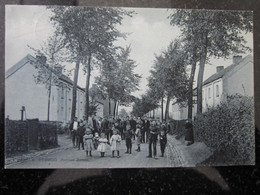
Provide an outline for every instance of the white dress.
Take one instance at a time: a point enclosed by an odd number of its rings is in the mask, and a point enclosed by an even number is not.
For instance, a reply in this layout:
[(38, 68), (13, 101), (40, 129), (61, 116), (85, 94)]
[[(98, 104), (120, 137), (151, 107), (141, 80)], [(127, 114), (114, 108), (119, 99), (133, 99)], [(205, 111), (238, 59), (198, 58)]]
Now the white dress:
[(101, 138), (97, 141), (99, 141), (99, 145), (98, 146), (97, 151), (102, 152), (106, 152), (107, 144), (108, 141), (107, 138)]
[(119, 150), (120, 143), (121, 139), (121, 136), (119, 135), (112, 135), (111, 139), (110, 137), (110, 141), (111, 149), (112, 151)]

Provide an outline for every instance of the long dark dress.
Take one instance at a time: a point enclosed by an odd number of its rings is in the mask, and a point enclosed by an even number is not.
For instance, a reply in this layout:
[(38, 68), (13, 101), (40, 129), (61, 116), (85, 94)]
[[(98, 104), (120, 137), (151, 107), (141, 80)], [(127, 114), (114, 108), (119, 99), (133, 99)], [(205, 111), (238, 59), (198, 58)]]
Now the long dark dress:
[(189, 122), (188, 121), (185, 125), (186, 132), (185, 139), (187, 141), (189, 141), (194, 142), (193, 131), (193, 125)]

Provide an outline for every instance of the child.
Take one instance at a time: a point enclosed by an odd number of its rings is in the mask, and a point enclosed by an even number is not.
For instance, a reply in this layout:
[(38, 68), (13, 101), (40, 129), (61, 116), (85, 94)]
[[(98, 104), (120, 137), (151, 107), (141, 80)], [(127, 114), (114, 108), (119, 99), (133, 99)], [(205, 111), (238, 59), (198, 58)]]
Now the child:
[(88, 128), (87, 128), (85, 133), (84, 138), (86, 150), (86, 155), (87, 157), (89, 153), (89, 156), (92, 156), (91, 152), (94, 148), (93, 143), (93, 136), (92, 131)]
[(161, 156), (162, 157), (164, 157), (164, 153), (167, 141), (167, 137), (166, 132), (163, 128), (160, 132), (159, 136), (160, 142)]
[(125, 138), (127, 150), (125, 153), (127, 153), (131, 154), (132, 144), (132, 139), (131, 141), (132, 136), (132, 132), (130, 124), (127, 124), (126, 127)]
[(98, 142), (99, 140), (99, 144), (97, 150), (97, 151), (101, 152), (101, 157), (104, 157), (106, 150), (106, 145), (108, 141), (106, 137), (105, 133), (102, 132), (101, 134), (101, 138), (99, 138)]
[(100, 138), (98, 133), (96, 132), (94, 137), (93, 140), (94, 149), (96, 150), (98, 147), (98, 143)]
[(112, 152), (112, 159), (114, 156), (114, 152), (117, 151), (117, 155), (118, 159), (120, 157), (119, 154), (119, 149), (121, 138), (121, 136), (119, 134), (119, 130), (115, 129), (113, 130), (113, 134), (110, 139), (110, 143)]
[(139, 124), (138, 123), (136, 127), (137, 127), (135, 134), (137, 138), (137, 147), (139, 147), (135, 150), (138, 152), (140, 152), (141, 137), (141, 125)]

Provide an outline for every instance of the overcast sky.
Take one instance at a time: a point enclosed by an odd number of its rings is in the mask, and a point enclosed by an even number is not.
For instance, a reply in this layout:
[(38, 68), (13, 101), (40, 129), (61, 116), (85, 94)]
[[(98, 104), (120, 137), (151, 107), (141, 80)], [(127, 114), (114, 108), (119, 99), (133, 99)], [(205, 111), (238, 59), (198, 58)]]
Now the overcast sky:
[[(131, 18), (127, 17), (123, 20), (123, 24), (117, 28), (123, 32), (130, 33), (126, 40), (121, 39), (116, 42), (117, 45), (124, 46), (131, 44), (131, 58), (136, 61), (137, 65), (135, 72), (142, 75), (142, 79), (140, 85), (140, 91), (133, 93), (137, 96), (144, 94), (147, 89), (147, 78), (154, 60), (154, 55), (159, 54), (162, 50), (166, 49), (170, 42), (179, 36), (180, 32), (178, 28), (171, 26), (167, 16), (173, 11), (171, 10), (154, 8), (132, 8), (136, 13)], [(54, 30), (52, 25), (49, 20), (50, 12), (43, 6), (29, 6), (11, 5), (6, 7), (6, 44), (5, 57), (6, 71), (29, 53), (34, 54), (27, 46), (28, 44), (34, 48), (39, 48), (42, 44)], [(222, 65), (226, 67), (232, 63), (232, 60), (212, 59), (211, 62), (212, 66), (206, 66), (204, 75), (204, 79), (215, 73), (216, 66)], [(79, 85), (84, 88), (85, 86), (85, 77), (80, 70)], [(253, 37), (251, 33), (245, 37), (248, 41), (248, 45), (252, 48), (253, 44)], [(94, 82), (95, 72), (92, 75), (92, 83)]]

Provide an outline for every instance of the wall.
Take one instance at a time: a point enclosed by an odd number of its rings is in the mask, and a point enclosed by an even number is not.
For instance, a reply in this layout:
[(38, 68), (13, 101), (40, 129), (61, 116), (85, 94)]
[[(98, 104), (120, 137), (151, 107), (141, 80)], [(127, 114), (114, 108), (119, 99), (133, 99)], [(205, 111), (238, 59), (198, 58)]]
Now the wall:
[(245, 61), (245, 65), (240, 64), (232, 70), (226, 74), (224, 78), (223, 77), (224, 87), (224, 91), (225, 95), (229, 94), (230, 95), (238, 93), (238, 94), (245, 95), (253, 96), (254, 94), (254, 87), (253, 60), (251, 59), (252, 60), (247, 60)]
[[(203, 112), (205, 112), (208, 108), (216, 106), (220, 103), (223, 92), (223, 85), (222, 78), (219, 79), (214, 81), (204, 86), (203, 87), (202, 92), (202, 96)], [(218, 94), (217, 91), (217, 87), (218, 89)]]
[(30, 63), (26, 63), (26, 65), (17, 71), (12, 75), (5, 80), (5, 115), (8, 115), (10, 119), (17, 120), (21, 120), (21, 113), (20, 111), (22, 106), (25, 106), (26, 112), (26, 118), (30, 119), (34, 118), (38, 118), (41, 120), (47, 120), (48, 92), (44, 85), (36, 85), (36, 84), (32, 75), (36, 75), (37, 71)]

